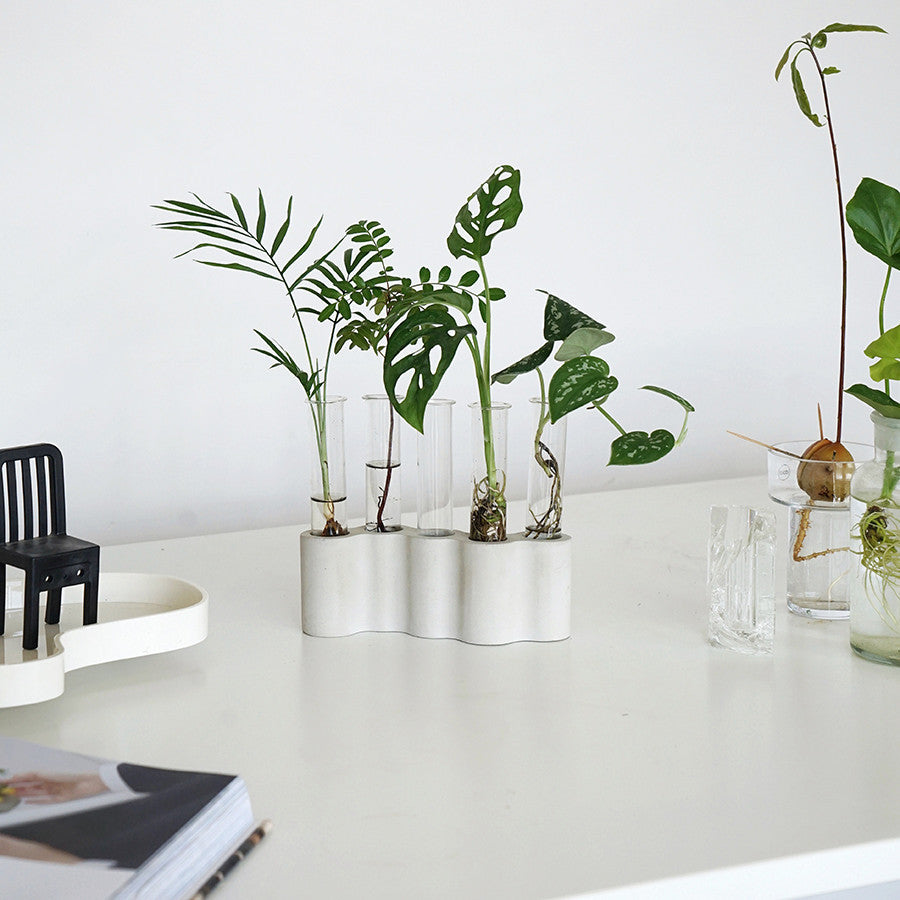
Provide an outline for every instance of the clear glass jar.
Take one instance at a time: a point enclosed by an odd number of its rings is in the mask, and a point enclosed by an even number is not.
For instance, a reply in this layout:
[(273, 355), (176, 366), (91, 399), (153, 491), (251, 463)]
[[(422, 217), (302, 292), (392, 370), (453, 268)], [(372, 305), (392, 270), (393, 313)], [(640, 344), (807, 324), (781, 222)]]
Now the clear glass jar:
[(311, 530), (314, 535), (331, 536), (344, 535), (348, 533), (346, 513), (346, 480), (344, 446), (344, 404), (347, 397), (339, 396), (307, 401), (311, 433), (310, 474)]
[[(789, 541), (786, 573), (786, 598), (789, 611), (809, 618), (826, 619), (849, 618), (850, 574), (853, 564), (849, 538), (850, 524), (850, 486), (856, 462), (803, 458), (812, 445), (810, 441), (790, 441), (775, 445), (768, 450), (768, 478), (770, 498), (787, 508)], [(871, 447), (847, 442), (844, 446), (856, 461), (871, 456)]]
[(471, 431), (472, 443), (473, 489), (470, 517), (470, 540), (484, 542), (496, 542), (505, 541), (507, 537), (506, 473), (508, 412), (511, 404), (495, 402), (490, 406), (483, 406), (479, 403), (471, 403), (472, 417)]
[(850, 643), (854, 651), (862, 657), (878, 662), (900, 665), (900, 420), (887, 418), (874, 411), (870, 416), (874, 425), (875, 459), (858, 466), (851, 482), (851, 549), (854, 556), (850, 600)]

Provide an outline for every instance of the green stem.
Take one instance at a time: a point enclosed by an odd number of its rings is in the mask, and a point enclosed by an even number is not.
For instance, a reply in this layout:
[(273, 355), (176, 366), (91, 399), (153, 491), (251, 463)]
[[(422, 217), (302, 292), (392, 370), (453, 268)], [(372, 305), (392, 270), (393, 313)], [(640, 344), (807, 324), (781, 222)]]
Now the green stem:
[(894, 466), (895, 456), (895, 450), (887, 450), (886, 457), (882, 490), (882, 496), (884, 500), (889, 501), (897, 484), (898, 476)]
[(624, 436), (626, 432), (618, 422), (604, 409), (602, 405), (595, 401), (591, 405), (604, 415), (611, 424)]
[(478, 384), (479, 401), (481, 405), (484, 453), (487, 477), (491, 489), (496, 491), (499, 487), (497, 476), (492, 414), (491, 377), (491, 305), (489, 284), (482, 258), (478, 256), (477, 261), (484, 289), (484, 303), (485, 337), (483, 354), (480, 362), (476, 361), (476, 377)]
[[(879, 331), (880, 335), (884, 335), (885, 331), (884, 322), (884, 310), (886, 297), (890, 281), (891, 273), (891, 266), (888, 265), (885, 280), (879, 306)], [(885, 393), (890, 397), (890, 379), (885, 379), (884, 383), (885, 389)]]

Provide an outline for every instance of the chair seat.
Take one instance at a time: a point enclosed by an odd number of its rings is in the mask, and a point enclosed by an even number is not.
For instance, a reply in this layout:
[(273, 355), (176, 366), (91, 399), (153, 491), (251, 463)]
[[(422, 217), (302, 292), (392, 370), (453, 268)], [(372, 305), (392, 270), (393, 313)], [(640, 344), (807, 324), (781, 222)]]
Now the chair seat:
[(66, 534), (57, 534), (10, 542), (0, 544), (0, 562), (16, 566), (15, 559), (26, 561), (36, 559), (45, 559), (51, 562), (55, 557), (68, 556), (81, 552), (89, 554), (99, 547), (95, 544)]

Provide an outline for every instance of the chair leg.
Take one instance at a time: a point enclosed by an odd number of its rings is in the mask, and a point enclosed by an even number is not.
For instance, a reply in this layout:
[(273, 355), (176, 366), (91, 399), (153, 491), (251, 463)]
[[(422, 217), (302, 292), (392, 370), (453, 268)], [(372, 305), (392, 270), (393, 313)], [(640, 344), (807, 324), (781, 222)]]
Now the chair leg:
[(61, 613), (61, 600), (62, 588), (48, 590), (45, 617), (46, 624), (59, 624)]
[(83, 625), (96, 624), (98, 617), (98, 604), (99, 582), (97, 573), (95, 573), (91, 580), (85, 583), (84, 588), (83, 613)]
[(5, 634), (6, 593), (6, 568), (5, 564), (0, 564), (0, 635)]
[(30, 572), (26, 574), (24, 586), (23, 611), (24, 615), (23, 628), (23, 650), (36, 650), (38, 643), (40, 594), (40, 586)]

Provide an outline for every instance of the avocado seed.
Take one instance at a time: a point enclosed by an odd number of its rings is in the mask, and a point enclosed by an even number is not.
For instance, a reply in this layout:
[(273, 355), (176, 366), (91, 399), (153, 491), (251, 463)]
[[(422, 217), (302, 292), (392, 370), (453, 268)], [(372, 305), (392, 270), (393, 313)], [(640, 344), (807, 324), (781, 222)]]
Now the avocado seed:
[(849, 496), (851, 479), (854, 469), (852, 454), (841, 443), (822, 438), (806, 449), (802, 455), (802, 462), (798, 465), (797, 478), (800, 488), (814, 501), (832, 502), (845, 500)]

